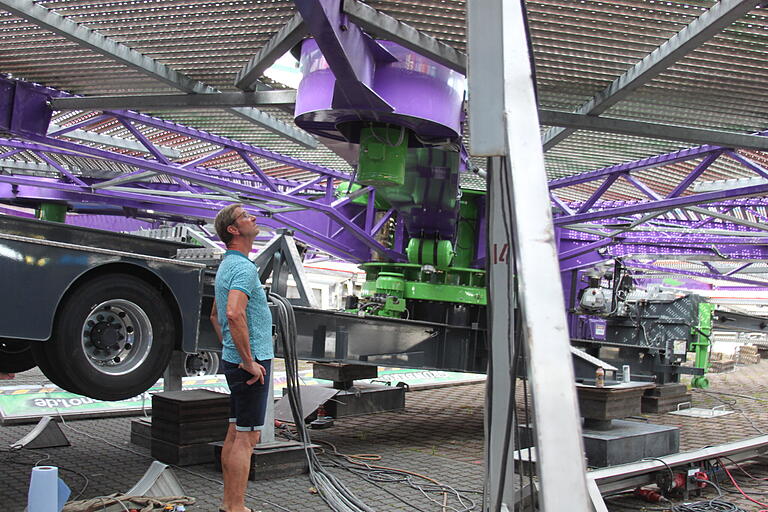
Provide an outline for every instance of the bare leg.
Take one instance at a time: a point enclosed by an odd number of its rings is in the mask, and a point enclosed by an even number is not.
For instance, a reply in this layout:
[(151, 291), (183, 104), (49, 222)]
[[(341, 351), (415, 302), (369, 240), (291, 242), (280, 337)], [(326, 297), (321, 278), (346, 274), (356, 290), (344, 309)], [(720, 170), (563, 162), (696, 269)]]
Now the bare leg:
[[(222, 450), (222, 462), (224, 482), (224, 491), (223, 508), (228, 512), (243, 512), (247, 510), (244, 504), (244, 496), (247, 485), (253, 447), (260, 441), (260, 431), (246, 432), (240, 432), (235, 430), (234, 424), (230, 424), (230, 429), (225, 440), (225, 444)], [(226, 443), (232, 438), (228, 449)]]
[[(222, 449), (221, 456), (222, 475), (224, 482), (224, 495), (226, 496), (227, 483), (229, 479), (228, 475), (229, 471), (229, 466), (230, 454), (235, 440), (236, 430), (236, 426), (234, 422), (228, 424), (229, 425)], [(223, 504), (222, 508), (229, 510)]]

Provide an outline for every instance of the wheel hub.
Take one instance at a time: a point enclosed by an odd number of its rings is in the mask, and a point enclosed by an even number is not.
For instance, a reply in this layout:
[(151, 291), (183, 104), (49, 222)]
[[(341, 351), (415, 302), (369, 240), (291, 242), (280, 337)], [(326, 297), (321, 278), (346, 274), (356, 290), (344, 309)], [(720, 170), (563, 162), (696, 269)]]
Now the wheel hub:
[(137, 338), (141, 348), (146, 349), (151, 343), (151, 326), (143, 310), (131, 302), (119, 299), (115, 299), (98, 305), (90, 313), (83, 324), (82, 339), (82, 345), (85, 352), (92, 364), (104, 370), (113, 368), (108, 372), (112, 373), (119, 368), (134, 366), (140, 357), (135, 348)]
[(91, 339), (95, 346), (101, 349), (118, 349), (122, 343), (117, 343), (125, 338), (122, 333), (123, 329), (122, 325), (113, 324), (109, 321), (96, 324), (91, 331)]

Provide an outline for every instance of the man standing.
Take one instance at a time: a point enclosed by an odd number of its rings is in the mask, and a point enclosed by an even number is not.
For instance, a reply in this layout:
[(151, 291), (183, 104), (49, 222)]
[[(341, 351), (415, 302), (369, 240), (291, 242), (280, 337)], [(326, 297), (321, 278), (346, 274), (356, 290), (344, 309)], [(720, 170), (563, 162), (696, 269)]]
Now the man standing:
[(230, 422), (221, 455), (224, 484), (224, 496), (220, 512), (250, 512), (244, 502), (253, 447), (259, 442), (267, 404), (273, 354), (272, 333), (272, 319), (256, 265), (248, 259), (255, 238), (259, 231), (253, 215), (248, 214), (240, 204), (233, 204), (221, 209), (215, 220), (215, 230), (227, 249), (217, 272), (215, 282), (215, 298), (211, 314), (211, 321), (222, 343), (222, 366), (230, 391)]

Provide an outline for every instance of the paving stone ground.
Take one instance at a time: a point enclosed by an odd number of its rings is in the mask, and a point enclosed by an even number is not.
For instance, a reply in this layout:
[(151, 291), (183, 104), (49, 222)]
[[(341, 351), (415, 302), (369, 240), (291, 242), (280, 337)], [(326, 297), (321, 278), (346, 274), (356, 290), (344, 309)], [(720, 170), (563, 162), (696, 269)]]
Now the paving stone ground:
[[(313, 431), (313, 440), (331, 443), (341, 452), (348, 454), (378, 454), (382, 459), (375, 464), (422, 474), (458, 489), (480, 492), (483, 484), (483, 424), (484, 384), (476, 384), (410, 392), (406, 396), (405, 411), (339, 419), (331, 430)], [(16, 452), (0, 451), (0, 511), (16, 512), (24, 509), (31, 467), (37, 462), (59, 466), (63, 477), (76, 494), (82, 489), (85, 498), (125, 491), (138, 481), (152, 461), (148, 451), (130, 443), (130, 417), (105, 419), (69, 420), (61, 427), (73, 445), (66, 448)], [(710, 374), (711, 387), (706, 392), (694, 390), (693, 405), (700, 408), (721, 405), (738, 412), (718, 418), (701, 419), (662, 414), (648, 414), (638, 420), (681, 427), (681, 450), (689, 450), (757, 436), (768, 429), (768, 361), (759, 364), (739, 367), (732, 374)], [(306, 475), (248, 484), (249, 506), (262, 511), (291, 511), (328, 510), (320, 498), (311, 492), (312, 485)], [(442, 511), (441, 503), (430, 502), (418, 491), (401, 482), (382, 482), (374, 485), (345, 469), (336, 468), (331, 470), (376, 511)], [(208, 464), (173, 469), (188, 495), (198, 499), (191, 511), (216, 512), (221, 492), (221, 475)], [(22, 437), (32, 425), (0, 426), (0, 450)], [(768, 484), (751, 480), (743, 474), (733, 475), (758, 500), (768, 501)], [(634, 499), (609, 500), (610, 511), (634, 510), (645, 505)], [(725, 497), (749, 511), (767, 508), (730, 494)], [(747, 471), (758, 477), (768, 477), (768, 467), (752, 464)], [(20, 375), (16, 383), (39, 383), (41, 376), (30, 373)], [(480, 503), (480, 494), (468, 493), (469, 497)], [(723, 486), (727, 490), (734, 490), (733, 486)]]

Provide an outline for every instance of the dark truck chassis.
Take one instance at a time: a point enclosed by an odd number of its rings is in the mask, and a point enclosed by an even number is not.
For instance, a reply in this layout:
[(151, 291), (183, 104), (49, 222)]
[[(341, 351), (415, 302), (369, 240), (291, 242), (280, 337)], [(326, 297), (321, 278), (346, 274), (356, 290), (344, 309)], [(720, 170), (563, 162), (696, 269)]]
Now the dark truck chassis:
[(53, 383), (69, 391), (102, 400), (118, 400), (137, 395), (152, 386), (163, 373), (174, 349), (189, 353), (220, 349), (208, 319), (212, 301), (212, 272), (203, 264), (174, 260), (177, 250), (191, 245), (29, 219), (0, 215), (0, 276), (4, 291), (0, 296), (0, 372), (19, 372), (38, 366)]

